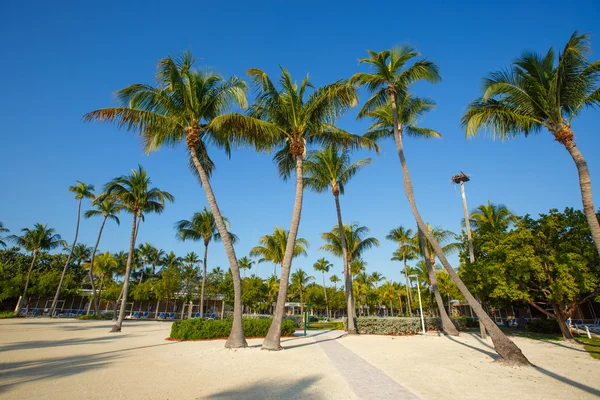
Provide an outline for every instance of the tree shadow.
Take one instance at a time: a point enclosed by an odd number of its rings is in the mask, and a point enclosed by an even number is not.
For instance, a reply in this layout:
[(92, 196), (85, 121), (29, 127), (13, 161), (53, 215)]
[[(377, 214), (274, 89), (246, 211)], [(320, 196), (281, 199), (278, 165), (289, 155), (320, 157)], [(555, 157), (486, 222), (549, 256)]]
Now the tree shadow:
[(476, 333), (467, 333), (469, 336), (474, 338), (478, 341), (483, 345), (488, 348), (495, 351), (495, 348), (486, 341), (482, 339), (480, 335)]
[[(559, 342), (546, 340), (542, 339), (539, 339), (539, 341), (550, 344), (570, 350), (578, 352), (596, 354), (600, 354), (600, 351), (592, 351), (588, 351), (584, 349), (570, 346)], [(588, 344), (585, 343), (576, 339), (574, 339), (575, 342), (582, 346), (586, 345), (589, 346), (599, 347), (599, 349), (597, 350), (600, 350), (600, 345)]]
[(318, 400), (325, 399), (325, 396), (318, 394), (308, 392), (308, 389), (316, 383), (321, 378), (318, 376), (311, 376), (295, 381), (282, 382), (281, 384), (269, 383), (259, 383), (242, 386), (236, 389), (222, 391), (202, 398), (215, 400), (224, 399), (255, 399), (259, 400), (266, 399), (300, 399), (309, 398)]
[(36, 341), (16, 342), (6, 345), (0, 347), (0, 352), (4, 352), (18, 350), (38, 349), (39, 348), (56, 347), (69, 346), (82, 344), (103, 342), (126, 337), (132, 337), (137, 335), (124, 334), (126, 335), (114, 336), (116, 335), (109, 336), (90, 338), (83, 339), (79, 338), (74, 339), (54, 340), (42, 340)]
[(600, 398), (600, 390), (591, 387), (560, 375), (538, 366), (533, 365), (533, 368), (543, 374), (564, 383), (568, 385), (579, 389), (596, 396)]
[(490, 352), (480, 348), (459, 341), (450, 336), (445, 336), (448, 340), (466, 347), (479, 352), (488, 356), (494, 360), (496, 360), (500, 358), (500, 356), (496, 353)]

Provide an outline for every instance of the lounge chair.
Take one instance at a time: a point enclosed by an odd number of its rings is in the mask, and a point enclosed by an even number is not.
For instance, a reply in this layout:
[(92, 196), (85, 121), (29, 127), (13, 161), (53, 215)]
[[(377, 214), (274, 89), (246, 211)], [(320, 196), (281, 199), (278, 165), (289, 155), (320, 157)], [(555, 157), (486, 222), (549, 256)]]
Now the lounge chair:
[(131, 317), (133, 319), (139, 319), (140, 316), (139, 311), (136, 311), (136, 313), (135, 311)]
[(78, 310), (76, 314), (75, 313), (75, 317), (78, 317), (84, 314), (84, 310)]
[(510, 322), (509, 326), (512, 327), (518, 326), (518, 320), (517, 318), (513, 318)]
[(169, 320), (173, 320), (175, 317), (175, 313), (173, 312), (171, 312), (167, 317), (166, 319)]
[(210, 319), (214, 320), (216, 317), (215, 313), (212, 313), (209, 318)]
[(165, 313), (163, 312), (161, 312), (157, 318), (157, 319), (161, 320), (159, 319), (165, 319)]
[(194, 317), (195, 318), (199, 318), (200, 317), (200, 313), (198, 312), (197, 312)]
[(38, 308), (34, 308), (33, 310), (28, 312), (27, 315), (28, 316), (34, 317), (38, 315), (39, 310)]
[(95, 311), (93, 310), (92, 309), (89, 313), (90, 316), (94, 316), (95, 315)]
[(145, 311), (147, 312), (145, 312), (141, 315), (140, 316), (141, 319), (147, 319), (149, 314), (149, 312)]

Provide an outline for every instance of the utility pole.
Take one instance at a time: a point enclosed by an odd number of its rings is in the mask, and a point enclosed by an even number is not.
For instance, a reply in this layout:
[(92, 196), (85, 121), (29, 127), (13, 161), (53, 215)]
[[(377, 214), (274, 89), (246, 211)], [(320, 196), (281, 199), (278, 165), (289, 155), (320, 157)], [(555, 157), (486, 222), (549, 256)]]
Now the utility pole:
[[(474, 249), (472, 239), (471, 229), (466, 196), (464, 187), (464, 183), (470, 181), (469, 175), (464, 174), (461, 170), (461, 173), (453, 176), (451, 179), (455, 184), (459, 184), (461, 189), (462, 200), (464, 213), (465, 223), (467, 233), (470, 263), (475, 263)], [(480, 328), (480, 334), (483, 340), (487, 338), (485, 328), (482, 322), (479, 322)], [(477, 296), (477, 301), (481, 303), (479, 296)]]

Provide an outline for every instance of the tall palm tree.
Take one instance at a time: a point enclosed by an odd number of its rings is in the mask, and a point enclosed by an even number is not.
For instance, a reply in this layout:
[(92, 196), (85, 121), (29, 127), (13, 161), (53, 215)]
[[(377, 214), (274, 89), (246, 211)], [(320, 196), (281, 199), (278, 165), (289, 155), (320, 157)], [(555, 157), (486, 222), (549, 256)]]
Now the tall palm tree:
[(432, 108), (432, 102), (415, 99), (411, 101), (408, 92), (410, 86), (413, 82), (424, 80), (432, 82), (437, 82), (441, 80), (437, 66), (433, 63), (424, 59), (418, 60), (406, 68), (407, 63), (419, 55), (415, 49), (409, 46), (405, 46), (391, 50), (385, 50), (379, 53), (369, 51), (370, 57), (359, 60), (371, 67), (371, 71), (355, 74), (350, 81), (362, 86), (366, 86), (373, 94), (360, 111), (359, 116), (365, 116), (384, 105), (390, 102), (393, 122), (392, 127), (393, 135), (402, 170), (405, 192), (415, 219), (419, 228), (428, 241), (432, 244), (436, 254), (463, 295), (490, 332), (497, 352), (502, 357), (507, 361), (527, 365), (528, 361), (519, 348), (509, 339), (502, 332), (490, 318), (468, 290), (446, 258), (439, 244), (428, 230), (417, 208), (411, 180), (404, 152), (402, 137), (405, 132), (408, 134), (421, 132), (432, 131), (431, 129), (417, 127), (413, 124), (421, 114)]
[(301, 315), (303, 315), (304, 307), (303, 296), (304, 290), (310, 281), (314, 280), (314, 276), (309, 276), (306, 272), (298, 268), (295, 272), (291, 274), (291, 287), (293, 292), (300, 295), (301, 311)]
[(267, 292), (268, 304), (270, 305), (271, 309), (271, 313), (273, 313), (274, 312), (273, 303), (274, 300), (277, 296), (279, 289), (279, 282), (276, 277), (274, 275), (267, 279), (266, 284)]
[[(244, 130), (235, 115), (225, 113), (233, 106), (237, 105), (243, 108), (247, 106), (246, 92), (247, 86), (244, 81), (236, 77), (225, 80), (215, 73), (195, 70), (193, 55), (187, 52), (176, 58), (168, 57), (159, 61), (157, 75), (157, 86), (135, 84), (118, 91), (117, 96), (121, 103), (121, 107), (103, 109), (94, 111), (85, 115), (83, 120), (112, 122), (127, 130), (139, 132), (144, 140), (146, 152), (152, 152), (164, 145), (173, 146), (185, 140), (190, 159), (190, 167), (198, 176), (205, 191), (210, 209), (213, 214), (223, 242), (232, 273), (234, 288), (234, 319), (231, 333), (225, 345), (229, 348), (247, 347), (247, 343), (244, 336), (242, 322), (241, 280), (233, 243), (227, 235), (226, 224), (219, 209), (210, 181), (210, 177), (215, 165), (208, 153), (208, 144), (221, 148), (230, 156), (231, 145), (251, 142), (257, 145), (265, 141), (263, 135), (271, 136), (262, 129)], [(257, 122), (253, 126), (259, 129), (261, 124)], [(252, 137), (253, 132), (258, 134)]]
[(328, 316), (330, 315), (329, 310), (329, 303), (327, 298), (327, 294), (325, 282), (325, 273), (328, 272), (333, 265), (327, 260), (324, 257), (317, 260), (313, 265), (314, 270), (322, 273), (323, 286), (324, 294), (326, 305), (326, 315)]
[[(365, 226), (360, 226), (356, 223), (349, 225), (344, 225), (345, 241), (348, 247), (347, 256), (347, 262), (350, 267), (354, 260), (360, 260), (365, 251), (373, 247), (378, 247), (380, 243), (375, 237), (364, 237), (369, 233), (369, 229)], [(343, 257), (343, 253), (340, 236), (340, 229), (336, 224), (330, 232), (321, 233), (322, 238), (326, 243), (321, 246), (319, 250), (324, 250), (336, 256)]]
[(188, 309), (188, 318), (191, 318), (192, 314), (191, 298), (193, 293), (194, 288), (197, 288), (198, 279), (200, 275), (196, 269), (196, 265), (202, 264), (203, 261), (200, 259), (196, 253), (192, 251), (187, 254), (183, 257), (182, 261), (185, 265), (183, 273), (185, 292), (189, 296), (190, 306)]
[(341, 282), (340, 278), (336, 275), (332, 275), (330, 278), (330, 280), (333, 284), (334, 286), (334, 290), (337, 291), (337, 283)]
[(49, 315), (53, 317), (55, 310), (61, 290), (65, 275), (73, 254), (74, 248), (77, 242), (81, 212), (81, 207), (83, 199), (94, 199), (93, 191), (95, 190), (94, 186), (86, 184), (77, 180), (77, 184), (69, 187), (68, 191), (74, 193), (78, 204), (77, 213), (77, 218), (75, 236), (62, 272), (61, 276), (53, 301), (49, 310)]
[[(310, 188), (317, 193), (321, 193), (331, 189), (335, 202), (339, 231), (343, 231), (343, 222), (339, 198), (339, 194), (344, 194), (345, 187), (349, 180), (363, 167), (371, 163), (372, 159), (368, 158), (362, 159), (354, 163), (350, 163), (350, 157), (348, 152), (343, 150), (339, 151), (333, 147), (327, 147), (319, 151), (311, 152), (305, 164), (305, 173), (304, 182), (305, 186)], [(345, 241), (344, 235), (340, 235), (341, 247), (342, 247), (345, 285), (346, 291), (346, 298), (348, 306), (348, 317), (347, 329), (350, 334), (356, 334), (356, 329), (354, 322), (355, 317), (354, 313), (352, 294), (352, 277), (347, 260), (347, 245)]]
[[(96, 271), (100, 278), (98, 288), (98, 298), (101, 293), (103, 288), (104, 282), (106, 278), (110, 278), (116, 273), (120, 272), (119, 264), (110, 252), (105, 252), (96, 256), (94, 263), (94, 267)], [(83, 265), (89, 270), (92, 266), (92, 261), (90, 261), (89, 264)], [(124, 271), (124, 267), (122, 270)]]
[(140, 275), (140, 279), (139, 283), (142, 283), (144, 274), (146, 271), (146, 265), (151, 257), (155, 253), (156, 249), (152, 244), (146, 242), (139, 245), (137, 249), (137, 253), (139, 258), (141, 262)]
[[(376, 292), (377, 291), (379, 290), (379, 283), (386, 278), (383, 275), (376, 271), (373, 271), (369, 277), (370, 281), (374, 284)], [(381, 310), (381, 303), (379, 303), (378, 306), (378, 313), (380, 308)]]
[[(278, 265), (283, 266), (287, 244), (289, 239), (289, 231), (279, 227), (275, 227), (273, 234), (262, 236), (259, 240), (260, 245), (252, 248), (250, 252), (250, 256), (257, 257), (261, 257), (258, 261), (259, 263), (267, 261), (274, 264), (274, 272), (273, 276), (277, 276), (276, 272)], [(293, 255), (294, 258), (300, 256), (307, 256), (306, 248), (307, 249), (309, 245), (307, 240), (303, 238), (296, 238)]]
[(489, 130), (494, 138), (506, 139), (521, 134), (528, 135), (546, 129), (558, 143), (562, 144), (569, 153), (575, 163), (578, 173), (583, 206), (597, 250), (600, 254), (600, 225), (593, 202), (590, 174), (586, 160), (575, 143), (574, 136), (571, 126), (573, 118), (581, 113), (584, 109), (600, 105), (600, 61), (590, 62), (586, 56), (591, 51), (589, 34), (579, 34), (577, 31), (573, 33), (558, 57), (553, 47), (544, 55), (528, 52), (523, 53), (507, 70), (491, 73), (484, 79), (483, 86), (484, 95), (471, 103), (462, 119), (462, 124), (466, 131), (467, 138), (474, 136), (483, 128)]
[[(4, 233), (9, 231), (8, 229), (4, 228), (4, 225), (1, 221), (0, 223), (0, 233)], [(6, 247), (6, 244), (2, 239), (6, 239), (2, 237), (3, 238), (0, 238), (0, 246), (5, 247)]]
[(407, 261), (415, 259), (419, 251), (417, 246), (415, 246), (414, 239), (414, 233), (412, 229), (408, 229), (401, 226), (392, 229), (385, 238), (398, 244), (398, 248), (394, 253), (391, 259), (393, 261), (402, 261), (404, 268), (405, 282), (407, 290), (407, 303), (408, 313), (412, 315), (411, 302), (412, 304), (411, 294), (409, 290), (409, 275), (407, 271)]
[[(85, 212), (84, 215), (85, 219), (95, 216), (102, 216), (102, 220), (97, 238), (91, 257), (89, 272), (90, 277), (93, 277), (94, 273), (94, 264), (95, 258), (103, 231), (106, 221), (109, 219), (120, 225), (120, 221), (117, 215), (121, 212), (121, 206), (114, 198), (107, 198), (99, 202), (97, 197), (92, 203), (94, 208)], [(91, 278), (92, 285), (93, 299), (92, 304), (97, 315), (99, 311), (98, 309), (99, 305), (98, 293), (96, 292), (93, 278)], [(90, 310), (88, 309), (88, 315)]]
[(517, 221), (518, 217), (511, 212), (504, 204), (493, 204), (488, 200), (487, 205), (481, 205), (471, 211), (469, 218), (469, 221), (473, 229), (483, 232), (489, 232), (496, 233), (505, 232), (511, 224)]
[(25, 228), (21, 230), (22, 236), (11, 235), (6, 238), (11, 241), (23, 249), (32, 253), (32, 261), (29, 268), (23, 293), (17, 304), (17, 316), (21, 311), (22, 304), (28, 305), (27, 292), (30, 280), (31, 273), (35, 265), (36, 259), (40, 252), (48, 251), (66, 245), (59, 234), (56, 234), (54, 229), (36, 222), (33, 229)]
[[(207, 265), (208, 247), (211, 241), (217, 241), (222, 240), (221, 232), (217, 224), (217, 220), (211, 211), (204, 207), (203, 211), (194, 213), (191, 220), (181, 220), (175, 223), (176, 237), (180, 240), (184, 241), (189, 240), (198, 241), (202, 241), (204, 245), (203, 268), (199, 309), (201, 316), (204, 314), (204, 297), (206, 277)], [(225, 228), (227, 239), (233, 246), (238, 240), (237, 236), (231, 233), (228, 219), (222, 216), (220, 216)], [(237, 335), (235, 341), (231, 344), (225, 347), (245, 347)], [(245, 343), (242, 329), (242, 338)], [(240, 266), (239, 265), (236, 259), (236, 266)]]
[(393, 282), (387, 280), (382, 287), (382, 293), (381, 297), (389, 302), (390, 312), (390, 316), (394, 316), (393, 305), (393, 301), (396, 297), (398, 294), (396, 287)]
[(137, 223), (142, 214), (146, 215), (153, 212), (160, 214), (164, 209), (166, 201), (173, 202), (174, 198), (169, 192), (163, 191), (158, 188), (150, 188), (151, 181), (146, 172), (140, 165), (137, 170), (132, 170), (131, 175), (123, 175), (115, 178), (106, 184), (104, 188), (104, 197), (99, 201), (104, 201), (105, 198), (114, 197), (119, 201), (125, 211), (132, 214), (132, 228), (123, 287), (123, 294), (118, 319), (110, 332), (120, 332), (122, 327), (122, 322), (125, 316), (125, 308), (127, 300), (129, 283), (137, 233)]
[(238, 265), (239, 263), (240, 268), (244, 270), (244, 279), (246, 276), (246, 270), (251, 269), (255, 262), (246, 256), (244, 256), (244, 257), (238, 260)]

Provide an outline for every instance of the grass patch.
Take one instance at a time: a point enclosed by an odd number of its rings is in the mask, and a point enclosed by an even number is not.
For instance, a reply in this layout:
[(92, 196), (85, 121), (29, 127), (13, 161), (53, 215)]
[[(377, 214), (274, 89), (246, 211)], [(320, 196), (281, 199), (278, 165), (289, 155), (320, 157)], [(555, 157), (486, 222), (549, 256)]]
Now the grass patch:
[(316, 322), (310, 324), (310, 330), (344, 330), (344, 326), (343, 322)]
[(583, 345), (585, 350), (594, 358), (600, 360), (600, 339), (594, 338), (588, 338), (585, 336), (579, 336), (575, 338), (579, 343)]
[(14, 312), (10, 311), (6, 311), (4, 312), (0, 312), (0, 319), (15, 318), (16, 316)]
[(541, 340), (558, 341), (562, 340), (562, 335), (559, 333), (545, 333), (529, 332), (522, 329), (501, 327), (501, 330), (506, 334), (510, 336), (515, 336), (528, 338), (534, 340)]

